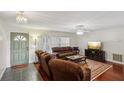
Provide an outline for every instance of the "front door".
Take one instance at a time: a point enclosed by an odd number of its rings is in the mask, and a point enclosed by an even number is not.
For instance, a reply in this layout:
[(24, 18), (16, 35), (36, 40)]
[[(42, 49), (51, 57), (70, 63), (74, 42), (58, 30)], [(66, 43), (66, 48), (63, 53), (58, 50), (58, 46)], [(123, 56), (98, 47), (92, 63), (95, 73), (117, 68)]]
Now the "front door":
[(11, 55), (10, 53), (11, 61), (11, 66), (13, 66), (23, 64), (28, 64), (29, 62), (29, 34), (25, 33), (19, 33), (11, 32), (11, 42), (10, 40), (11, 44)]

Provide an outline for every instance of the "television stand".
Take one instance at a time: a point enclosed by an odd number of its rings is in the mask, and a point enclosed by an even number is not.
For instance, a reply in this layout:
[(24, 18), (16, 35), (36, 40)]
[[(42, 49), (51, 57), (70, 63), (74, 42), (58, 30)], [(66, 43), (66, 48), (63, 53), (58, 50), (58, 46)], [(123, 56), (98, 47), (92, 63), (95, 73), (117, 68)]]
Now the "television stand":
[(105, 51), (96, 49), (85, 49), (85, 55), (88, 59), (92, 59), (93, 60), (105, 62)]

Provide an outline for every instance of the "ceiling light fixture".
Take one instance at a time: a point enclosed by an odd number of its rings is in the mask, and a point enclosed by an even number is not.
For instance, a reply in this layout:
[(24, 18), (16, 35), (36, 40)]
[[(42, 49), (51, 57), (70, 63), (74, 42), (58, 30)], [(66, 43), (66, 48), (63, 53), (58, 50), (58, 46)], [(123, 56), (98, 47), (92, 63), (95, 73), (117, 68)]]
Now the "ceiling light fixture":
[(84, 29), (84, 25), (77, 25), (76, 28), (76, 34), (79, 35), (83, 35), (85, 31), (86, 32), (90, 32), (85, 30), (87, 29)]
[(77, 31), (76, 34), (79, 35), (83, 35), (85, 33), (81, 31)]
[(16, 17), (16, 22), (19, 23), (27, 23), (27, 18), (24, 14), (24, 11), (18, 11)]
[(84, 34), (83, 30), (84, 26), (82, 25), (77, 25), (76, 28), (76, 34), (79, 35), (83, 35)]

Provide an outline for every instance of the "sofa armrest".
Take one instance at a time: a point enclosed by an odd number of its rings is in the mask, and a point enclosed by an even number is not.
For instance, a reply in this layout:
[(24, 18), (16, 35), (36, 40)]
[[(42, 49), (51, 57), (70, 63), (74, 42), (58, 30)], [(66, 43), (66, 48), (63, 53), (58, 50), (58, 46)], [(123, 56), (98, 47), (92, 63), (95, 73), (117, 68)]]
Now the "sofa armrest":
[(83, 80), (86, 81), (90, 81), (91, 79), (91, 70), (89, 68), (83, 67), (82, 66), (83, 76)]

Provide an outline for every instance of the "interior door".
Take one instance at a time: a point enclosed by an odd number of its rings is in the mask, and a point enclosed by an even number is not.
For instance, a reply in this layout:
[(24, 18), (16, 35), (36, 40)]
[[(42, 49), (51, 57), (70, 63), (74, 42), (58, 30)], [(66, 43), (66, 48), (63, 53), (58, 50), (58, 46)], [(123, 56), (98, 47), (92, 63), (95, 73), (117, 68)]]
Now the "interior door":
[(29, 62), (29, 34), (25, 33), (19, 33), (11, 32), (11, 55), (10, 53), (11, 57), (10, 55), (11, 59), (11, 66), (12, 66), (23, 64), (28, 64)]

